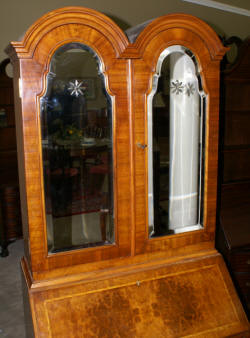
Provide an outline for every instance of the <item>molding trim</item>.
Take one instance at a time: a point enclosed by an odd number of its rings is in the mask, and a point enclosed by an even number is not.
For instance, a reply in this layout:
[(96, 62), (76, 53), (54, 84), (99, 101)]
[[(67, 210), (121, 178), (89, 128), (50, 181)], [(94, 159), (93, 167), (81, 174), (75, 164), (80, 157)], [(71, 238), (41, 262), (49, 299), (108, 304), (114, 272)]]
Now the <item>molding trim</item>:
[(212, 0), (181, 0), (183, 1), (193, 3), (198, 5), (205, 6), (218, 9), (221, 10), (234, 13), (235, 14), (237, 14), (250, 17), (250, 10), (245, 9), (238, 7), (229, 5), (219, 2)]

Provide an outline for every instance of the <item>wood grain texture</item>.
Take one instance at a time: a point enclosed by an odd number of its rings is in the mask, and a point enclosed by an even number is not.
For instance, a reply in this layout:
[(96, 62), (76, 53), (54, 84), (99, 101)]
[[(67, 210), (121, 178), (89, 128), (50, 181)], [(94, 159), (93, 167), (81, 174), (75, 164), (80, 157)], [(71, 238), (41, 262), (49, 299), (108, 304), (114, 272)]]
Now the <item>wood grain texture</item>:
[[(23, 219), (26, 230), (25, 241), (27, 245), (26, 252), (31, 252), (29, 263), (35, 280), (42, 271), (50, 271), (79, 264), (111, 259), (117, 257), (161, 251), (172, 256), (172, 251), (182, 247), (184, 252), (188, 252), (186, 247), (202, 242), (213, 242), (215, 225), (217, 160), (219, 61), (225, 50), (215, 33), (204, 23), (198, 19), (188, 15), (168, 15), (152, 21), (140, 34), (134, 44), (129, 44), (127, 38), (114, 23), (97, 12), (86, 9), (69, 7), (52, 12), (38, 20), (27, 32), (21, 42), (12, 42), (8, 49), (15, 67), (15, 76), (22, 79), (22, 101), (17, 96), (16, 103), (17, 121), (20, 130), (18, 134), (20, 159), (20, 175), (23, 210)], [(94, 49), (102, 60), (109, 93), (114, 97), (113, 113), (114, 161), (114, 189), (116, 232), (116, 245), (93, 249), (78, 250), (48, 256), (47, 251), (43, 185), (41, 145), (39, 113), (39, 98), (46, 92), (46, 77), (52, 55), (61, 45), (72, 41), (83, 43)], [(204, 230), (167, 237), (148, 240), (147, 203), (147, 152), (136, 147), (136, 143), (146, 144), (147, 99), (152, 87), (152, 79), (160, 53), (166, 48), (177, 43), (191, 49), (199, 61), (204, 88), (208, 95), (206, 130), (206, 148), (204, 212)], [(18, 86), (16, 78), (16, 91)]]
[(241, 307), (221, 257), (217, 253), (213, 255), (168, 265), (156, 266), (148, 270), (142, 267), (134, 270), (129, 273), (113, 276), (100, 280), (96, 279), (84, 281), (75, 285), (74, 280), (63, 287), (45, 290), (41, 287), (30, 291), (30, 298), (34, 308), (35, 318), (34, 322), (36, 337), (149, 337), (226, 337), (248, 330), (248, 324), (241, 311)]
[(219, 106), (219, 61), (226, 50), (222, 45), (215, 33), (203, 22), (188, 15), (165, 15), (153, 21), (142, 31), (135, 41), (134, 46), (141, 58), (132, 60), (133, 90), (134, 133), (135, 143), (147, 144), (147, 98), (152, 89), (152, 77), (156, 71), (156, 67), (160, 54), (168, 47), (178, 44), (190, 49), (198, 61), (204, 90), (207, 95), (206, 119), (205, 162), (205, 173), (203, 231), (196, 231), (162, 238), (149, 239), (148, 231), (147, 182), (147, 150), (135, 148), (135, 189), (136, 203), (135, 208), (136, 230), (136, 252), (141, 253), (161, 250), (166, 251), (171, 248), (184, 247), (191, 244), (214, 240), (214, 235), (216, 211), (217, 171)]
[[(18, 92), (18, 73), (22, 81), (22, 95), (21, 102), (16, 92), (16, 105), (17, 121), (19, 132), (18, 139), (20, 158), (20, 176), (23, 211), (23, 220), (26, 231), (25, 242), (27, 243), (26, 252), (30, 252), (29, 265), (35, 277), (36, 272), (84, 263), (130, 255), (130, 198), (131, 192), (130, 185), (130, 127), (127, 82), (128, 60), (118, 59), (118, 54), (125, 48), (127, 41), (125, 36), (111, 20), (94, 11), (80, 8), (67, 8), (50, 13), (36, 22), (27, 32), (22, 42), (15, 42), (10, 45), (8, 50), (16, 67), (15, 72), (17, 78), (15, 82)], [(73, 252), (67, 252), (48, 256), (46, 234), (45, 210), (43, 188), (42, 157), (41, 147), (40, 126), (39, 100), (46, 90), (46, 76), (48, 72), (51, 58), (55, 51), (62, 45), (73, 41), (88, 45), (98, 54), (103, 65), (104, 74), (107, 80), (107, 90), (113, 98), (114, 172), (114, 196), (116, 227), (116, 244), (111, 246), (93, 249), (77, 250)]]
[[(12, 59), (15, 70), (15, 85), (17, 133), (25, 245), (25, 256), (22, 263), (35, 337), (193, 337), (218, 337), (234, 335), (249, 330), (247, 321), (221, 257), (214, 248), (214, 239), (216, 204), (219, 79), (219, 62), (225, 50), (215, 33), (205, 23), (189, 15), (170, 15), (154, 20), (143, 30), (133, 44), (129, 43), (125, 35), (112, 21), (96, 11), (78, 7), (69, 7), (50, 12), (35, 23), (27, 32), (21, 42), (12, 42), (7, 50)], [(47, 249), (40, 127), (39, 99), (46, 91), (46, 78), (52, 56), (59, 47), (71, 41), (88, 45), (98, 54), (102, 63), (108, 91), (113, 98), (114, 200), (115, 210), (116, 240), (114, 245), (64, 252), (48, 255)], [(204, 230), (149, 240), (147, 218), (147, 152), (136, 147), (136, 143), (147, 144), (147, 99), (152, 87), (152, 79), (159, 55), (166, 47), (179, 43), (190, 49), (199, 61), (205, 90), (208, 95), (206, 130), (204, 221)], [(19, 76), (22, 84), (21, 99), (19, 95)]]

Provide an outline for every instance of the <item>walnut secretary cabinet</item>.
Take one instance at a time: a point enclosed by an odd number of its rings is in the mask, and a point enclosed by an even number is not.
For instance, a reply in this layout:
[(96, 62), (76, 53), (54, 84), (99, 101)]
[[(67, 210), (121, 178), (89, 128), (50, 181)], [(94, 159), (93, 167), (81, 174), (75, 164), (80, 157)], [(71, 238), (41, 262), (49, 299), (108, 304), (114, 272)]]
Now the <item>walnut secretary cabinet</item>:
[(216, 207), (219, 82), (219, 63), (226, 50), (212, 29), (200, 20), (189, 15), (173, 14), (164, 16), (130, 30), (125, 34), (107, 17), (93, 10), (77, 7), (69, 7), (50, 12), (34, 23), (19, 42), (12, 42), (6, 50), (13, 63), (20, 187), (25, 248), (25, 255), (21, 262), (24, 285), (24, 300), (27, 323), (27, 336), (48, 337), (222, 337), (247, 335), (249, 325), (222, 258), (214, 247)]

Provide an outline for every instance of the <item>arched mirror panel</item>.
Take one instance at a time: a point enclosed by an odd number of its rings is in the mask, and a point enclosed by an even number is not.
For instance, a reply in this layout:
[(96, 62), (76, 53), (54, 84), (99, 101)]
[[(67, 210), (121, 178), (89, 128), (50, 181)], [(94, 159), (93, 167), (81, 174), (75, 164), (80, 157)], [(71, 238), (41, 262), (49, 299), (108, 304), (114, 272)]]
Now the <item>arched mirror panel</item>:
[(52, 253), (86, 247), (114, 244), (113, 200), (112, 121), (112, 101), (106, 90), (101, 61), (95, 52), (89, 47), (79, 43), (69, 43), (59, 48), (54, 54), (51, 60), (49, 72), (46, 79), (46, 92), (40, 101), (40, 110), (44, 183), (44, 193), (46, 216), (48, 252)]
[(149, 237), (154, 237), (174, 234), (189, 231), (197, 230), (202, 228), (202, 221), (204, 153), (204, 127), (206, 104), (206, 96), (203, 90), (197, 60), (190, 50), (182, 46), (176, 45), (168, 48), (161, 53), (158, 61), (156, 73), (153, 78), (153, 88), (148, 101), (148, 205)]

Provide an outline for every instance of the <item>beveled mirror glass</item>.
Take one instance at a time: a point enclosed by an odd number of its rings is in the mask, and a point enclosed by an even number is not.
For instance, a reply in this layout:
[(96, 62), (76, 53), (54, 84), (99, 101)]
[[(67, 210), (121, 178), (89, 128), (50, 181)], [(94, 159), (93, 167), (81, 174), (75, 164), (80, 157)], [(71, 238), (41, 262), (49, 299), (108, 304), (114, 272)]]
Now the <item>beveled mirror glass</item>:
[(40, 111), (42, 142), (44, 182), (44, 195), (46, 212), (48, 251), (52, 253), (86, 247), (112, 244), (114, 240), (113, 205), (112, 114), (112, 101), (106, 90), (101, 61), (95, 52), (87, 46), (77, 43), (70, 43), (59, 48), (54, 54), (50, 63), (50, 69), (46, 79), (46, 92), (40, 101)]
[(197, 61), (191, 51), (182, 46), (171, 46), (162, 52), (158, 60), (157, 71), (153, 79), (153, 88), (148, 101), (148, 206), (149, 236), (154, 237), (174, 234), (189, 231), (197, 230), (202, 228), (202, 211), (204, 152), (204, 128), (206, 101), (206, 96), (203, 89)]

